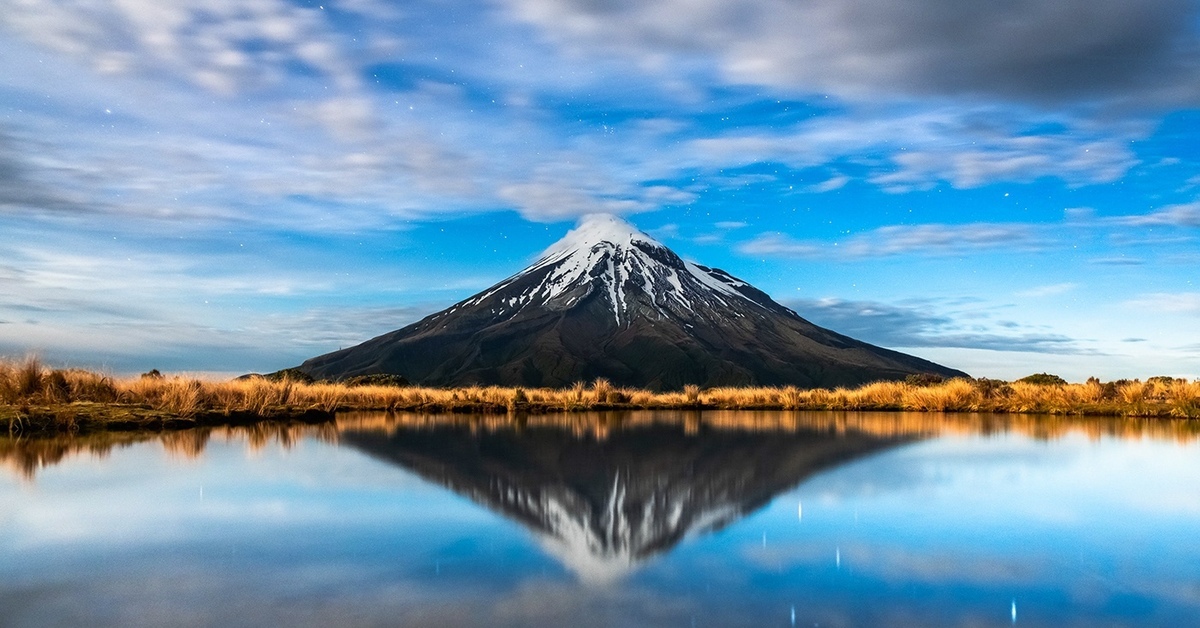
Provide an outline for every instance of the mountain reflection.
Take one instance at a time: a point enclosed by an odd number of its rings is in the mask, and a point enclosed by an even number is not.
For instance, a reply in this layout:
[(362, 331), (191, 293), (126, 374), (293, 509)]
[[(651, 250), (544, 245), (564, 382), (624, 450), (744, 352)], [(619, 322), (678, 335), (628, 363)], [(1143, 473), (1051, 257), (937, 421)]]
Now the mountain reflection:
[(1187, 442), (1200, 436), (1200, 422), (1151, 419), (892, 412), (646, 411), (639, 412), (571, 413), (525, 417), (372, 413), (342, 413), (335, 422), (320, 425), (275, 423), (166, 432), (105, 432), (44, 438), (0, 438), (0, 464), (32, 483), (39, 470), (83, 455), (102, 459), (123, 449), (157, 443), (170, 457), (185, 460), (201, 458), (213, 441), (244, 445), (250, 452), (270, 447), (286, 450), (305, 440), (352, 447), (464, 496), (530, 530), (545, 549), (585, 582), (609, 582), (673, 547), (689, 536), (720, 529), (761, 507), (814, 474), (904, 443), (951, 433), (967, 435), (1018, 433), (1037, 439), (1053, 439), (1075, 434), (1093, 438), (1149, 438)]
[(814, 473), (914, 439), (911, 435), (882, 436), (854, 430), (809, 429), (752, 431), (717, 429), (682, 421), (623, 426), (619, 414), (608, 417), (573, 417), (587, 425), (607, 425), (602, 434), (576, 432), (551, 425), (484, 429), (463, 422), (389, 431), (348, 429), (341, 432), (341, 442), (404, 468), (523, 524), (535, 534), (542, 545), (585, 582), (611, 581), (655, 555), (665, 552), (689, 535), (719, 529), (752, 512)]

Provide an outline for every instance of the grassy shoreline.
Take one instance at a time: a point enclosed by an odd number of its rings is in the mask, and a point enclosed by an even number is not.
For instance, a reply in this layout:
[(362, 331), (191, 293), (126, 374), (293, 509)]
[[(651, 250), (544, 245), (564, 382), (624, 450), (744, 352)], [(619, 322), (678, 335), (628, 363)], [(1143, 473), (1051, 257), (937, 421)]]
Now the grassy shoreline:
[(120, 379), (91, 371), (50, 369), (31, 357), (23, 360), (0, 360), (0, 430), (7, 426), (10, 433), (63, 432), (98, 430), (169, 430), (199, 426), (244, 425), (262, 421), (321, 422), (331, 420), (337, 411), (401, 411), (438, 413), (537, 414), (607, 410), (841, 410), (1000, 413), (1200, 419), (1200, 381), (1165, 378), (1102, 383), (1094, 379), (1081, 383), (955, 379), (938, 382), (876, 382), (852, 389), (800, 389), (792, 387), (719, 388), (702, 389), (690, 385), (681, 391), (662, 392), (617, 388), (602, 380), (565, 389), (533, 389), (494, 387), (470, 387), (450, 389), (275, 380), (259, 377), (220, 382), (156, 375)]

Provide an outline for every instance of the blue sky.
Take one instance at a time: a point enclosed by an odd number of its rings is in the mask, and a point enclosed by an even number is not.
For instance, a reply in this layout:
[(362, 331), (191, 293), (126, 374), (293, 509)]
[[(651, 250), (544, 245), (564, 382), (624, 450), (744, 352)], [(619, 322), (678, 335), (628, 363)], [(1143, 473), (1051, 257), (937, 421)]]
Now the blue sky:
[(130, 372), (152, 368), (230, 373), (274, 370), (402, 326), (476, 292), (520, 269), (585, 213), (620, 213), (685, 256), (745, 278), (820, 325), (984, 376), (1010, 378), (1047, 370), (1071, 379), (1200, 375), (1200, 3), (1184, 0), (1071, 0), (994, 3), (864, 0), (669, 0), (657, 3), (551, 0), (475, 2), (91, 1), (21, 0), (0, 13), (0, 353), (38, 351), (50, 361)]

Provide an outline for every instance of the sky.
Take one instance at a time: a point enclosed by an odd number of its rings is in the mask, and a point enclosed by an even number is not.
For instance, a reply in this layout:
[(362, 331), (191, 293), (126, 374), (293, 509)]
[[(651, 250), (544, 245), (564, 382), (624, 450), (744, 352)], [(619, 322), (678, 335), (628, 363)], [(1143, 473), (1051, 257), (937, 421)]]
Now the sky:
[(1200, 3), (1193, 0), (1015, 0), (969, 3), (940, 0), (662, 0), (562, 0), (289, 2), (282, 0), (0, 0), (0, 354), (35, 352), (53, 363), (131, 373), (150, 369), (231, 374), (280, 369), (414, 322), (518, 272), (587, 213), (619, 213), (690, 260), (722, 268), (762, 289), (816, 324), (983, 376), (1009, 379), (1047, 370), (1070, 379), (1200, 375)]

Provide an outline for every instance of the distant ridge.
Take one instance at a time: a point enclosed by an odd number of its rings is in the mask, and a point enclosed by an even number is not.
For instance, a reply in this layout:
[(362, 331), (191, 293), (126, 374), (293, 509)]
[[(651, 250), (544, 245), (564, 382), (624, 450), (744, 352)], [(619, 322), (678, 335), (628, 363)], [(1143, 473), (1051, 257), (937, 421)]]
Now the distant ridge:
[(852, 386), (878, 380), (902, 379), (914, 373), (961, 377), (964, 373), (909, 355), (864, 343), (812, 324), (761, 291), (723, 271), (685, 261), (662, 244), (614, 215), (591, 215), (544, 252), (531, 266), (486, 290), (411, 325), (345, 349), (312, 358), (297, 368), (315, 378), (336, 379), (380, 373), (397, 374), (417, 384), (436, 386), (488, 385), (559, 387), (603, 377), (616, 385), (661, 390), (685, 386), (792, 385), (803, 387)]

